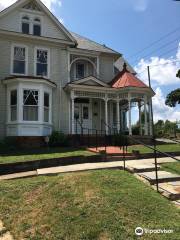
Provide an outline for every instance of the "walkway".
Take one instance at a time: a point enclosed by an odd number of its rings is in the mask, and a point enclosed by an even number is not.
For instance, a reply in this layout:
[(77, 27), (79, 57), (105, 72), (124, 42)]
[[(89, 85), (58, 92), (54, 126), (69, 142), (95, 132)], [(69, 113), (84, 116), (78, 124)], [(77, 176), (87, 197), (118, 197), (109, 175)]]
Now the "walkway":
[[(91, 170), (110, 169), (123, 169), (124, 163), (123, 161), (115, 161), (113, 162), (87, 163), (81, 164), (77, 164), (65, 166), (61, 166), (48, 168), (38, 169), (35, 171), (19, 173), (4, 175), (0, 176), (0, 180), (8, 180), (12, 179), (37, 176), (46, 175), (50, 175), (64, 173), (83, 171)], [(164, 171), (161, 171), (160, 167), (160, 163), (175, 162), (177, 161), (170, 158), (166, 157), (164, 158), (158, 158), (158, 166), (159, 188), (161, 194), (167, 197), (171, 200), (176, 200), (176, 204), (180, 204), (180, 175), (175, 174)], [(155, 170), (154, 159), (141, 159), (137, 160), (126, 160), (126, 169), (139, 179), (149, 184), (155, 189), (156, 180), (155, 175)], [(180, 157), (176, 158), (180, 159)]]

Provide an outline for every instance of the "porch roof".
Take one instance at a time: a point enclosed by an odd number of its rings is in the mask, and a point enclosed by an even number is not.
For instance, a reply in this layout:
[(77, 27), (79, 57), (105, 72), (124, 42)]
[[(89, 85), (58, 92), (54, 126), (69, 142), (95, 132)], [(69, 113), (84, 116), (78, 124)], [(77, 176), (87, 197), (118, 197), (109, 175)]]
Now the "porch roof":
[(148, 86), (139, 79), (133, 74), (127, 70), (127, 66), (125, 62), (124, 65), (124, 66), (122, 71), (116, 75), (114, 79), (110, 82), (110, 85), (114, 88), (121, 88), (132, 87), (145, 88), (149, 88)]

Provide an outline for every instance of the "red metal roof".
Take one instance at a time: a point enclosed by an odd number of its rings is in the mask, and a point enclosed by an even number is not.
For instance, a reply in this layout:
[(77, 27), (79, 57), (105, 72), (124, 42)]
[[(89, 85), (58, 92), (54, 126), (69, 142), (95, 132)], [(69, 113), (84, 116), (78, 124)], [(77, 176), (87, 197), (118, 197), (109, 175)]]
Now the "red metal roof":
[(149, 87), (145, 84), (133, 74), (129, 72), (126, 68), (126, 64), (124, 64), (124, 69), (118, 74), (117, 75), (111, 82), (111, 86), (114, 88), (119, 88), (130, 87), (147, 88)]

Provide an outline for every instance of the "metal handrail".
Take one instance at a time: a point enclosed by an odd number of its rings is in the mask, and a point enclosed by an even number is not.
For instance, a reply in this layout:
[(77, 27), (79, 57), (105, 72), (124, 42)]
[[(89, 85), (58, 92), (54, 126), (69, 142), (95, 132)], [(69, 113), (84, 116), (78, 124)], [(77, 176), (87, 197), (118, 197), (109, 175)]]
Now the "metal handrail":
[(151, 146), (148, 145), (138, 140), (133, 138), (132, 136), (127, 136), (133, 140), (133, 141), (145, 146), (146, 147), (152, 150), (157, 150), (155, 151), (161, 154), (165, 154), (164, 155), (173, 159), (177, 161), (180, 161), (180, 159), (177, 158), (165, 152), (163, 152), (159, 150), (156, 148), (156, 149)]

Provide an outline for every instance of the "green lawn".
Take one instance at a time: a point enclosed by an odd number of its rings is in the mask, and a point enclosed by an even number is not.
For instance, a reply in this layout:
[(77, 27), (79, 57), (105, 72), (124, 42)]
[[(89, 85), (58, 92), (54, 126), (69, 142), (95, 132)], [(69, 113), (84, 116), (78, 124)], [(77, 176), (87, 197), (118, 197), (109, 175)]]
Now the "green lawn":
[(180, 175), (180, 162), (174, 162), (172, 163), (167, 163), (161, 164), (161, 170), (164, 170), (170, 172), (175, 173)]
[(16, 239), (41, 240), (107, 240), (111, 239), (116, 240), (130, 240), (137, 239), (134, 233), (134, 229), (138, 226), (151, 229), (171, 229), (175, 232), (172, 234), (147, 234), (140, 239), (149, 240), (175, 240), (179, 239), (180, 229), (180, 212), (174, 205), (129, 173), (118, 170), (103, 170), (101, 171), (93, 171), (81, 173), (66, 174), (57, 176), (48, 176), (17, 180), (0, 182), (0, 217)]
[(70, 148), (52, 148), (48, 149), (46, 148), (42, 148), (40, 149), (26, 150), (16, 151), (5, 154), (0, 154), (0, 164), (5, 163), (22, 162), (26, 161), (39, 160), (49, 159), (66, 157), (77, 156), (81, 156), (79, 155), (86, 156), (94, 155), (95, 154), (84, 149)]
[[(179, 151), (180, 153), (180, 144), (164, 144), (162, 145), (157, 145), (157, 150), (159, 150), (163, 152), (177, 152)], [(131, 150), (139, 150), (141, 154), (142, 153), (151, 153), (154, 151), (144, 146), (140, 145), (135, 145), (133, 146), (128, 147), (128, 151), (131, 152), (133, 151)]]

